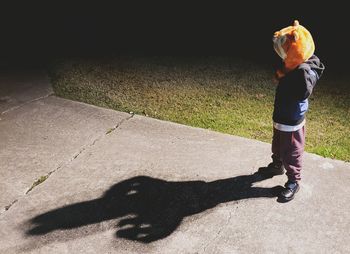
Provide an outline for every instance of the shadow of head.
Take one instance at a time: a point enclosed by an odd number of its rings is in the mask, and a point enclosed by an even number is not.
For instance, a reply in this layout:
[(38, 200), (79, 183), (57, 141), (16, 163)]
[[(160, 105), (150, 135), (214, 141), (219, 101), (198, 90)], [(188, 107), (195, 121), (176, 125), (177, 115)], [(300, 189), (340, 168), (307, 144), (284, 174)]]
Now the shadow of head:
[(46, 234), (56, 230), (67, 230), (119, 218), (116, 237), (147, 243), (166, 237), (177, 229), (184, 217), (201, 212), (214, 207), (220, 203), (250, 198), (269, 198), (276, 197), (280, 187), (268, 188), (253, 187), (253, 183), (264, 180), (260, 175), (253, 174), (224, 179), (211, 182), (197, 181), (171, 182), (144, 176), (138, 176), (115, 184), (100, 198), (69, 205), (38, 215), (30, 220), (30, 229), (27, 230), (26, 235), (36, 236)]

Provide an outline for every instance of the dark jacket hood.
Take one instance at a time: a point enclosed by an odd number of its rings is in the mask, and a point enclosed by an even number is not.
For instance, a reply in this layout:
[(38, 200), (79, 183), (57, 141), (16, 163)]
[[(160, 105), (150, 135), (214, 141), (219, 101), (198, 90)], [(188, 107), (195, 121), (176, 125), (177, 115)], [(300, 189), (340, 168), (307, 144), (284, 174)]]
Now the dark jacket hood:
[(300, 65), (300, 68), (304, 68), (313, 70), (317, 75), (317, 80), (318, 78), (319, 80), (322, 75), (325, 68), (325, 66), (324, 65), (316, 55), (312, 55), (309, 59)]

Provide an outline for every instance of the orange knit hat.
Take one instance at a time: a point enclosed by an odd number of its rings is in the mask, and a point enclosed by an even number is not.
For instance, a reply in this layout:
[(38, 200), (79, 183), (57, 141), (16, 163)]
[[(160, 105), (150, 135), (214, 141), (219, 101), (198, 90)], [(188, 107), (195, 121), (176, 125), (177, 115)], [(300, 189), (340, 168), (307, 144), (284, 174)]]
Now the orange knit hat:
[(277, 70), (277, 77), (282, 77), (288, 72), (294, 69), (299, 65), (309, 59), (313, 54), (315, 50), (315, 47), (313, 39), (310, 33), (306, 28), (299, 24), (299, 23), (296, 19), (293, 25), (282, 29), (274, 33), (273, 40), (273, 45), (276, 52), (283, 60), (284, 64), (284, 70)]

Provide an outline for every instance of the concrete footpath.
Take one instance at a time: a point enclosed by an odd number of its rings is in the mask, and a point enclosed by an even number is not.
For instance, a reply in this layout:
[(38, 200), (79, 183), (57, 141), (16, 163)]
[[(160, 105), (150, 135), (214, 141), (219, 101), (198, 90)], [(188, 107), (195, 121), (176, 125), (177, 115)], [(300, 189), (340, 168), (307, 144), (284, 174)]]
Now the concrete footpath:
[(0, 253), (337, 253), (350, 253), (350, 164), (306, 153), (301, 188), (295, 199), (288, 203), (278, 203), (275, 193), (286, 180), (284, 175), (265, 180), (253, 173), (261, 166), (267, 165), (270, 161), (270, 145), (266, 143), (111, 110), (59, 98), (53, 95), (47, 78), (41, 70), (28, 73), (4, 74), (0, 78), (0, 194)]

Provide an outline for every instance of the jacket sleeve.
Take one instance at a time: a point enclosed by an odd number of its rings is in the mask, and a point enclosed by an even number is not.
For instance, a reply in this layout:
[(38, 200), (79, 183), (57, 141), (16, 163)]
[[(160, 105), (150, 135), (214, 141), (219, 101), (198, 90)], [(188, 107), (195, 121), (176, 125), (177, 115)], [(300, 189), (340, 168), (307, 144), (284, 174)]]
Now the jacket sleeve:
[(283, 85), (285, 85), (285, 90), (288, 91), (288, 97), (293, 100), (304, 100), (308, 98), (310, 96), (317, 81), (317, 75), (315, 72), (308, 68), (299, 68), (288, 74), (285, 81)]
[(300, 86), (298, 86), (297, 95), (298, 99), (299, 99), (303, 100), (308, 98), (312, 93), (313, 89), (315, 86), (318, 79), (317, 77), (317, 73), (311, 69), (309, 68), (302, 68), (304, 69), (300, 69), (301, 74)]
[(318, 78), (318, 76), (316, 72), (310, 69), (304, 69), (304, 74), (306, 86), (306, 88), (303, 99), (304, 99), (308, 98), (311, 94), (317, 82)]

